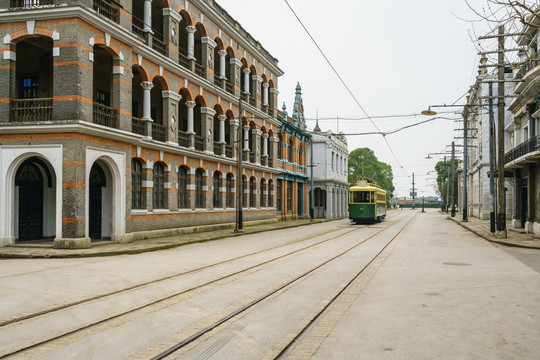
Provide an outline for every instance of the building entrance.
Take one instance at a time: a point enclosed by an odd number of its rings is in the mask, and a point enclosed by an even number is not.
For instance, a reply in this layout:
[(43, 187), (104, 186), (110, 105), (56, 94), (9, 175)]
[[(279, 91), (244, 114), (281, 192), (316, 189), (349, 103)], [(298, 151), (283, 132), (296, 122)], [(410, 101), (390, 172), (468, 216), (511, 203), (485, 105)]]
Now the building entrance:
[(92, 240), (101, 240), (102, 236), (102, 190), (106, 185), (106, 180), (104, 172), (100, 165), (94, 164), (92, 167), (90, 175), (89, 198), (89, 235)]
[(23, 163), (17, 172), (16, 177), (16, 185), (19, 189), (18, 214), (18, 241), (38, 240), (43, 238), (43, 178), (39, 169), (34, 163), (31, 158)]

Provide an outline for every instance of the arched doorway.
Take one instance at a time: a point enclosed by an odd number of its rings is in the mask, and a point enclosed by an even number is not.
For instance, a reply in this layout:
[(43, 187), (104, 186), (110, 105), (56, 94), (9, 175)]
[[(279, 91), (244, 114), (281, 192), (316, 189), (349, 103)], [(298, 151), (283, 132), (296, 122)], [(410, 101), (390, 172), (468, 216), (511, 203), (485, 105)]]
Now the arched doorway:
[(43, 238), (43, 189), (44, 185), (43, 181), (43, 177), (40, 170), (36, 164), (34, 158), (25, 161), (18, 170), (16, 176), (15, 185), (18, 186), (18, 241), (38, 240)]
[(90, 174), (89, 183), (89, 237), (93, 240), (101, 240), (102, 236), (102, 223), (103, 201), (103, 196), (102, 191), (105, 186), (106, 188), (106, 179), (105, 174), (102, 168), (99, 164), (95, 163), (92, 167)]

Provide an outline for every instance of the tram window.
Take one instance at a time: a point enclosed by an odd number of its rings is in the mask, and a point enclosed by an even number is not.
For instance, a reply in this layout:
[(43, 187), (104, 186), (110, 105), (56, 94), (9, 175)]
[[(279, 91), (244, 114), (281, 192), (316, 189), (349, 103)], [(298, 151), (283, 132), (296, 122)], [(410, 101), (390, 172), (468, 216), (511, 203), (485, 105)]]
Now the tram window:
[(355, 203), (369, 203), (370, 201), (370, 192), (361, 191), (357, 191), (352, 193), (352, 202)]
[(375, 201), (374, 192), (371, 192), (370, 195), (371, 195), (370, 197), (370, 201), (371, 203), (375, 203)]

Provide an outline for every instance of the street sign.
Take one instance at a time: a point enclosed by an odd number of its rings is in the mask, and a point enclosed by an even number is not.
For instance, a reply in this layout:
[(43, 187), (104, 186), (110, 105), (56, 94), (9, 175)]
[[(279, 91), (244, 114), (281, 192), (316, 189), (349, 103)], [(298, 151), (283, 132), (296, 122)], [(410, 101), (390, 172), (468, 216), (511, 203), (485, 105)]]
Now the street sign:
[(410, 192), (410, 196), (413, 197), (417, 197), (417, 192)]

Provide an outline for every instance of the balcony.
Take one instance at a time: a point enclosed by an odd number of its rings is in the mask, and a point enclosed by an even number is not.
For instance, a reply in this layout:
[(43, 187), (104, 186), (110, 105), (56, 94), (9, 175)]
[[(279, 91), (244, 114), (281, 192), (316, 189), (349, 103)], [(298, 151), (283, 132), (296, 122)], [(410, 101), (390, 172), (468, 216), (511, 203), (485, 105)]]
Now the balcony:
[(190, 147), (190, 137), (188, 133), (187, 132), (179, 131), (178, 134), (178, 141), (180, 146), (188, 148)]
[(107, 106), (95, 103), (93, 105), (93, 123), (104, 126), (115, 128), (117, 123), (118, 117), (118, 113), (116, 109), (111, 108)]
[(133, 133), (141, 135), (146, 136), (146, 130), (145, 121), (138, 118), (133, 117), (132, 120), (132, 131)]
[(523, 63), (523, 64), (517, 73), (515, 77), (517, 79), (521, 79), (531, 70), (537, 66), (540, 65), (540, 58), (539, 60), (540, 53), (536, 53), (529, 59)]
[(153, 35), (152, 40), (152, 48), (161, 54), (166, 56), (167, 54), (167, 45), (160, 39), (163, 39), (163, 35), (157, 34), (157, 36), (155, 35)]
[(218, 142), (214, 142), (214, 154), (217, 155), (222, 155), (222, 144)]
[(195, 149), (201, 151), (205, 150), (204, 149), (204, 138), (202, 136), (196, 135), (195, 136)]
[(166, 128), (164, 125), (153, 123), (152, 126), (152, 138), (157, 141), (165, 142), (166, 140)]
[(183, 49), (179, 49), (179, 55), (178, 53), (179, 59), (179, 64), (185, 68), (188, 69), (190, 68), (190, 65), (188, 56), (187, 51), (186, 51)]
[(256, 101), (254, 97), (250, 97), (249, 100), (249, 104), (254, 107), (256, 106)]
[(195, 63), (195, 72), (198, 76), (205, 77), (205, 68), (200, 64), (196, 62)]
[(14, 0), (12, 6), (15, 7), (22, 7), (26, 8), (39, 6), (46, 5), (51, 5), (53, 4), (53, 0)]
[(232, 84), (228, 81), (226, 81), (225, 84), (225, 88), (228, 93), (232, 94), (234, 93), (234, 89), (233, 84)]
[(12, 114), (12, 122), (29, 122), (48, 121), (52, 121), (52, 116), (53, 98), (37, 98), (35, 99), (22, 99), (12, 100), (11, 108)]
[(119, 23), (119, 18), (117, 8), (117, 6), (113, 5), (107, 1), (105, 0), (94, 0), (93, 5), (93, 9), (100, 14), (109, 19), (117, 23)]
[(233, 158), (233, 147), (230, 145), (225, 145), (225, 156), (228, 158)]
[(505, 164), (506, 164), (528, 154), (540, 151), (540, 136), (536, 136), (519, 145), (514, 148), (505, 154)]

